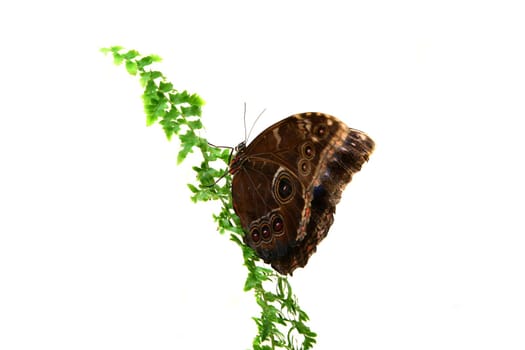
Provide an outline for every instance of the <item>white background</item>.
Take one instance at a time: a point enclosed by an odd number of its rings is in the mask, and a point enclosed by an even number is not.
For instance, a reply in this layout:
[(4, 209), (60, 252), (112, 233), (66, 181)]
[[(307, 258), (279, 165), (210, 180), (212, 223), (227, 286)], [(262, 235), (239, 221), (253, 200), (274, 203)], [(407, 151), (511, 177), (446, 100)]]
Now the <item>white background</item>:
[(317, 349), (525, 349), (525, 265), (523, 121), (525, 116), (525, 14), (520, 1), (454, 1), (447, 1), (293, 1), (107, 1), (103, 4), (49, 1), (0, 4), (0, 349), (248, 349), (256, 330), (252, 318), (258, 311), (251, 294), (241, 291), (246, 274), (238, 247), (216, 231), (211, 215), (219, 209), (216, 203), (192, 205), (185, 183), (192, 181), (195, 159), (176, 167), (177, 142), (168, 143), (159, 127), (145, 128), (139, 82), (98, 51), (101, 46), (120, 45), (165, 58), (159, 67), (178, 88), (199, 93), (208, 102), (204, 109), (205, 137), (216, 144), (235, 145), (243, 139), (242, 106), (247, 101), (249, 126), (263, 108), (267, 108), (253, 134), (294, 112), (317, 111), (333, 114), (353, 127), (366, 131), (377, 143), (376, 152), (344, 192), (333, 227), (306, 268), (297, 271), (291, 281), (301, 305), (311, 317), (310, 327), (319, 334)]

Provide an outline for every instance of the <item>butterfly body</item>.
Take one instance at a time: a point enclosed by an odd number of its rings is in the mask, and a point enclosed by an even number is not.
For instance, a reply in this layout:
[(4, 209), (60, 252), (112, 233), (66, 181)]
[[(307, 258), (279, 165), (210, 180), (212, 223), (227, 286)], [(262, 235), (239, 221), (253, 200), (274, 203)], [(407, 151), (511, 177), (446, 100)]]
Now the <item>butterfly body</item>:
[(261, 133), (247, 146), (241, 143), (237, 153), (230, 163), (230, 172), (233, 176), (232, 185), (232, 196), (234, 209), (241, 221), (245, 233), (244, 241), (256, 251), (257, 255), (281, 274), (291, 274), (297, 267), (304, 267), (319, 243), (327, 234), (332, 223), (336, 205), (339, 201), (344, 188), (373, 151), (374, 142), (363, 132), (348, 127), (335, 117), (321, 113), (304, 113), (291, 116), (271, 126)]

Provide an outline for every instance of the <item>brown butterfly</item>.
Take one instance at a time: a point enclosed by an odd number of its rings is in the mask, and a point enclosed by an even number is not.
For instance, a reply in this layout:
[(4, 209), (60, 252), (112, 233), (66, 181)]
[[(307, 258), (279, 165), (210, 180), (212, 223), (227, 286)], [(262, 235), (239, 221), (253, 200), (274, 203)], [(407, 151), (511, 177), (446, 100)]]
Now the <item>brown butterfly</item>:
[(247, 146), (242, 142), (238, 147), (238, 152), (230, 163), (230, 172), (233, 176), (232, 185), (233, 205), (245, 232), (244, 241), (266, 262), (282, 275), (291, 274), (297, 267), (304, 267), (319, 243), (326, 235), (333, 222), (336, 204), (340, 201), (342, 191), (351, 180), (353, 174), (359, 171), (374, 149), (374, 141), (363, 132), (350, 128), (333, 116), (321, 113), (304, 113), (291, 116), (271, 126), (261, 133)]

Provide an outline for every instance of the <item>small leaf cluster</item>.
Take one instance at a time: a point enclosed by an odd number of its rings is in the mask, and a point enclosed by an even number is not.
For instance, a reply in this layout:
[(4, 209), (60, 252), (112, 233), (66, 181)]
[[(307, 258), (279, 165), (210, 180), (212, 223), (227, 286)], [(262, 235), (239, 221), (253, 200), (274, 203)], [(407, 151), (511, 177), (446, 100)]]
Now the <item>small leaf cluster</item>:
[(197, 135), (195, 131), (203, 128), (200, 118), (204, 101), (198, 94), (191, 94), (186, 91), (178, 92), (160, 71), (145, 69), (150, 65), (161, 60), (160, 56), (152, 55), (142, 57), (136, 50), (130, 50), (122, 53), (123, 48), (118, 46), (100, 49), (103, 53), (112, 53), (116, 65), (124, 64), (129, 74), (140, 76), (140, 82), (144, 89), (142, 97), (146, 116), (146, 122), (148, 126), (152, 125), (157, 122), (162, 126), (169, 141), (175, 134), (180, 138), (181, 148), (176, 161), (180, 164), (195, 147), (199, 148), (203, 154), (210, 152), (206, 140)]
[(316, 341), (316, 334), (305, 324), (309, 319), (308, 315), (301, 309), (296, 298), (293, 293), (288, 278), (278, 274), (273, 270), (258, 264), (259, 259), (251, 248), (242, 243), (238, 236), (231, 234), (231, 240), (235, 242), (242, 248), (245, 265), (249, 272), (244, 287), (245, 292), (253, 289), (257, 304), (261, 307), (261, 313), (259, 317), (253, 317), (258, 329), (258, 334), (253, 340), (253, 350), (288, 349), (311, 349)]
[(159, 56), (153, 55), (143, 56), (134, 50), (125, 51), (120, 45), (101, 49), (104, 54), (112, 54), (115, 65), (124, 64), (129, 74), (139, 77), (144, 91), (142, 96), (147, 125), (160, 124), (169, 140), (178, 135), (181, 147), (176, 162), (181, 163), (191, 151), (198, 149), (202, 157), (201, 165), (192, 167), (196, 174), (196, 183), (187, 185), (192, 193), (191, 201), (202, 201), (219, 200), (222, 206), (219, 213), (213, 216), (221, 233), (229, 232), (231, 240), (242, 248), (244, 264), (248, 270), (244, 291), (253, 291), (257, 302), (261, 309), (261, 315), (253, 318), (257, 326), (258, 332), (253, 342), (253, 350), (285, 349), (289, 350), (304, 349), (311, 349), (315, 343), (316, 334), (307, 327), (308, 316), (298, 305), (297, 298), (293, 295), (291, 286), (287, 278), (262, 265), (259, 258), (251, 248), (243, 243), (243, 232), (239, 219), (234, 212), (231, 197), (231, 178), (227, 168), (232, 155), (230, 149), (223, 149), (212, 146), (197, 133), (203, 126), (200, 118), (204, 102), (200, 95), (177, 91), (161, 72), (149, 69), (150, 64), (162, 61)]

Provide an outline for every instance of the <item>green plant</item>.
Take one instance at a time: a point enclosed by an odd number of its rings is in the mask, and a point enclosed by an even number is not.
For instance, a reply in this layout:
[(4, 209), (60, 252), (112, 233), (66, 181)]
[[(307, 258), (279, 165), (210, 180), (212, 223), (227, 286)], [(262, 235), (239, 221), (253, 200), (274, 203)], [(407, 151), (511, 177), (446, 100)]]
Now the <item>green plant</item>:
[(209, 145), (206, 139), (198, 135), (196, 131), (203, 128), (200, 117), (204, 100), (196, 94), (176, 90), (161, 72), (146, 68), (154, 63), (161, 61), (161, 57), (154, 55), (143, 56), (134, 50), (125, 51), (121, 46), (100, 49), (103, 53), (112, 55), (116, 65), (124, 64), (129, 74), (138, 76), (144, 89), (143, 99), (147, 125), (160, 124), (169, 140), (178, 135), (181, 147), (176, 162), (181, 163), (189, 153), (197, 149), (202, 157), (202, 163), (192, 168), (196, 173), (196, 182), (188, 185), (191, 192), (191, 200), (195, 202), (201, 201), (218, 200), (222, 206), (221, 211), (213, 216), (221, 233), (229, 232), (231, 240), (241, 248), (248, 274), (244, 287), (245, 292), (253, 290), (256, 301), (261, 309), (260, 315), (253, 318), (259, 330), (253, 341), (253, 350), (286, 349), (311, 349), (315, 343), (316, 334), (307, 326), (308, 316), (299, 306), (288, 279), (263, 265), (253, 250), (243, 243), (242, 237), (244, 234), (239, 221), (233, 210), (231, 198), (231, 178), (226, 169), (231, 155), (230, 150), (217, 148)]

